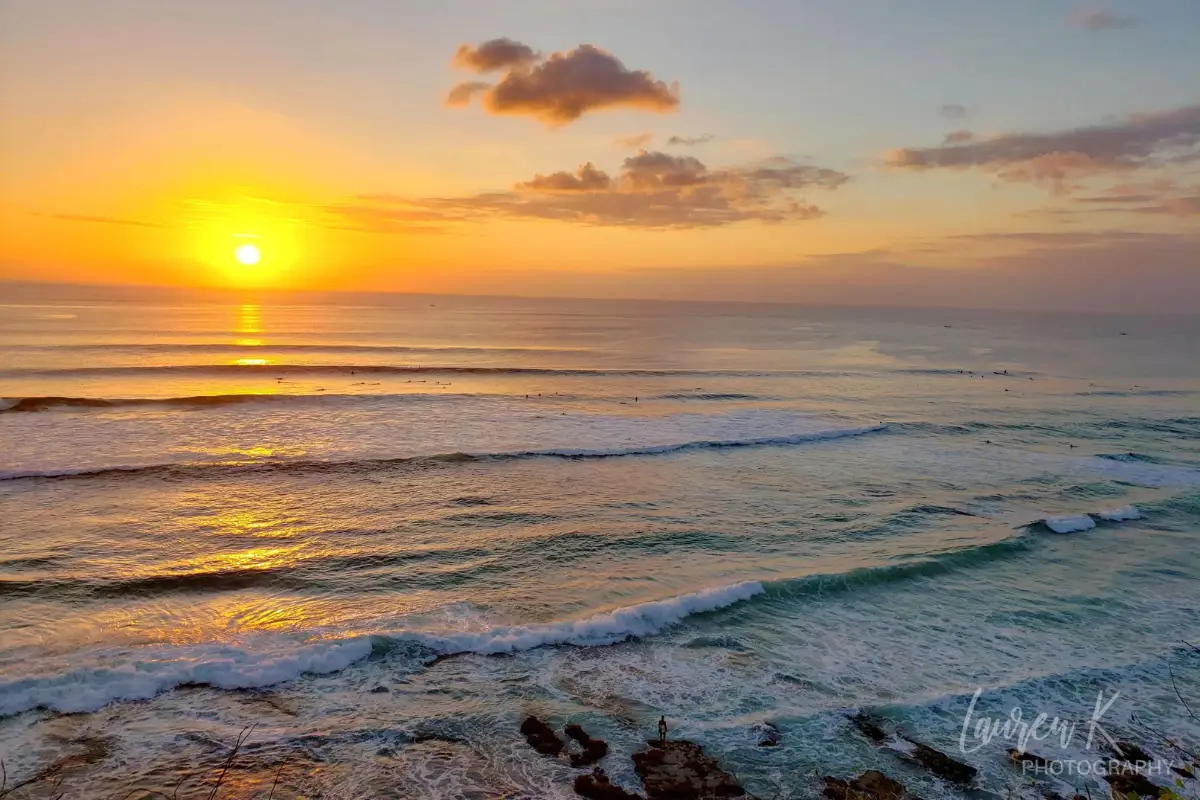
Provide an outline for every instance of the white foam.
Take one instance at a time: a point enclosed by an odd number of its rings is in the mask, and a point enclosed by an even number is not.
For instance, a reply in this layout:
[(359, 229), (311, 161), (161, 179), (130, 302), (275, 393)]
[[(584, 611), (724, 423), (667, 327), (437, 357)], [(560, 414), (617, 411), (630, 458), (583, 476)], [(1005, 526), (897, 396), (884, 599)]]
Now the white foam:
[(186, 684), (206, 684), (225, 689), (258, 688), (275, 684), (309, 673), (325, 674), (338, 671), (369, 655), (372, 647), (370, 637), (363, 636), (350, 639), (319, 641), (286, 648), (258, 651), (223, 645), (206, 645), (183, 648), (152, 648), (136, 651), (136, 657), (115, 665), (81, 667), (46, 676), (28, 676), (0, 682), (0, 717), (36, 708), (46, 708), (65, 713), (93, 711), (113, 701), (150, 699), (162, 691)]
[(511, 653), (548, 645), (568, 644), (589, 646), (613, 644), (635, 636), (643, 636), (655, 634), (693, 614), (708, 612), (731, 605), (764, 592), (762, 583), (751, 581), (708, 589), (667, 599), (622, 608), (576, 621), (516, 626), (501, 626), (480, 632), (441, 634), (408, 632), (392, 637), (404, 640), (413, 640), (444, 653), (470, 652), (484, 654)]
[(1123, 521), (1141, 519), (1142, 515), (1139, 509), (1131, 504), (1120, 508), (1098, 512), (1097, 516), (1106, 521)]
[[(364, 635), (351, 638), (324, 640), (300, 644), (278, 643), (261, 650), (214, 644), (174, 648), (157, 647), (106, 655), (100, 663), (47, 675), (36, 675), (0, 681), (0, 718), (35, 708), (46, 708), (65, 713), (91, 712), (113, 701), (150, 699), (159, 693), (186, 684), (204, 684), (223, 689), (261, 688), (290, 680), (307, 673), (324, 674), (339, 671), (370, 655), (373, 636)], [(614, 644), (632, 637), (655, 634), (693, 614), (716, 610), (764, 592), (762, 583), (752, 581), (712, 588), (663, 600), (620, 608), (577, 621), (496, 627), (476, 632), (449, 633), (406, 631), (385, 634), (386, 639), (417, 642), (440, 653), (474, 652), (482, 654), (511, 653), (549, 645), (569, 644), (587, 646)]]
[(1087, 514), (1072, 516), (1066, 516), (1048, 517), (1041, 521), (1052, 531), (1059, 534), (1085, 531), (1096, 527), (1095, 521)]

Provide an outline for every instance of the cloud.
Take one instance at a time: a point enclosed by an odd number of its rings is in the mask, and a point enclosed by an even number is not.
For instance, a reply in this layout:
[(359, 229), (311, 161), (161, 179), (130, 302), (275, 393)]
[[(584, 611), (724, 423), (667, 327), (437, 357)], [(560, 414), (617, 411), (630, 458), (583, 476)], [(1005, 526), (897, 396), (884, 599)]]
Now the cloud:
[(1119, 16), (1097, 6), (1078, 8), (1071, 13), (1069, 19), (1074, 26), (1089, 31), (1100, 31), (1121, 29), (1132, 27), (1138, 23), (1134, 17)]
[(712, 141), (716, 138), (714, 134), (704, 134), (694, 137), (684, 137), (676, 135), (670, 136), (666, 142), (667, 146), (694, 146), (704, 144)]
[(968, 116), (968, 110), (964, 105), (952, 104), (942, 104), (939, 108), (939, 114), (945, 118), (957, 120), (963, 119)]
[(472, 81), (459, 83), (455, 85), (448, 94), (445, 101), (448, 106), (455, 107), (464, 107), (469, 105), (474, 96), (490, 88), (490, 84), (484, 82)]
[(553, 53), (543, 59), (526, 46), (509, 40), (493, 40), (474, 48), (464, 45), (456, 54), (455, 63), (479, 71), (482, 65), (491, 70), (506, 69), (498, 82), (492, 85), (460, 84), (452, 90), (446, 101), (451, 105), (465, 105), (478, 93), (485, 109), (491, 114), (529, 116), (552, 126), (566, 124), (591, 111), (618, 108), (633, 108), (658, 112), (674, 111), (680, 103), (678, 84), (668, 85), (644, 70), (629, 70), (612, 54), (588, 44), (582, 44), (570, 51)]
[(615, 141), (620, 147), (628, 149), (641, 149), (649, 145), (653, 138), (653, 134), (648, 132), (627, 137), (619, 138)]
[(465, 44), (460, 46), (453, 57), (452, 64), (457, 67), (483, 73), (528, 65), (540, 59), (541, 54), (526, 45), (507, 38), (498, 38), (486, 41), (475, 47)]
[(618, 226), (653, 230), (719, 227), (749, 221), (775, 223), (805, 220), (821, 216), (823, 211), (803, 197), (808, 191), (837, 189), (850, 178), (841, 172), (776, 158), (741, 167), (712, 170), (696, 158), (644, 150), (626, 159), (615, 177), (588, 162), (575, 171), (540, 174), (505, 191), (441, 198), (410, 198), (386, 196), (359, 198), (359, 204), (338, 209), (342, 216), (389, 227), (388, 232), (404, 232), (406, 225), (505, 218), (547, 219), (596, 226)]
[(1117, 122), (1046, 133), (1013, 133), (925, 148), (902, 148), (887, 155), (886, 162), (891, 167), (916, 171), (938, 169), (962, 170), (977, 169), (1006, 181), (1049, 185), (1057, 191), (1072, 190), (1071, 181), (1101, 174), (1189, 163), (1200, 160), (1200, 104), (1160, 112), (1132, 115)]
[(963, 129), (954, 131), (946, 135), (943, 140), (943, 144), (958, 144), (971, 141), (976, 138), (974, 133), (968, 130)]
[(111, 217), (82, 215), (65, 213), (54, 213), (28, 212), (32, 215), (62, 221), (118, 225), (140, 227), (157, 228), (164, 227), (157, 223)]
[(517, 184), (518, 189), (529, 191), (554, 193), (563, 192), (587, 192), (606, 191), (612, 188), (613, 180), (604, 172), (589, 162), (581, 166), (574, 174), (562, 171), (546, 175), (537, 174), (532, 180)]

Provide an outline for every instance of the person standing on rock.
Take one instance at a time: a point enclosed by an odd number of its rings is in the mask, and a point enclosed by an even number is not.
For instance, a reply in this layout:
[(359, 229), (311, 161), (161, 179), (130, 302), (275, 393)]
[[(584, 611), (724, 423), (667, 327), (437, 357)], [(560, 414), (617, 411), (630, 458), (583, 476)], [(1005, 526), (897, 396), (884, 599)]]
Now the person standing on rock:
[(667, 738), (668, 728), (667, 724), (665, 720), (665, 716), (660, 716), (660, 720), (658, 722), (658, 731), (660, 743), (665, 744)]

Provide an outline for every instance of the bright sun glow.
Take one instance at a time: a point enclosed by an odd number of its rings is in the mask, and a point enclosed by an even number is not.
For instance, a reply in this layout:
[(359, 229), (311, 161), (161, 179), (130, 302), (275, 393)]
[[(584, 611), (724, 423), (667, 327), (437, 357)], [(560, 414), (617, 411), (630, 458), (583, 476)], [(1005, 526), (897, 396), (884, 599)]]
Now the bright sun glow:
[(237, 247), (235, 251), (235, 256), (238, 262), (243, 265), (250, 266), (258, 264), (261, 258), (261, 253), (258, 247), (254, 244), (246, 243)]

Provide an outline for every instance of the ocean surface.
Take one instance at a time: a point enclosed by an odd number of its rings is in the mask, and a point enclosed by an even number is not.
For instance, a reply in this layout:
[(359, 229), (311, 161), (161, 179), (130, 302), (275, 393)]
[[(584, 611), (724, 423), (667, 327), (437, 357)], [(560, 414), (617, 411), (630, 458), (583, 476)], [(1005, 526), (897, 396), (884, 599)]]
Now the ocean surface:
[(57, 762), (59, 786), (33, 783), (23, 796), (116, 797), (138, 785), (204, 797), (232, 742), (253, 725), (221, 796), (264, 796), (278, 773), (277, 797), (568, 798), (576, 769), (536, 754), (516, 731), (524, 714), (579, 723), (612, 746), (604, 765), (615, 781), (640, 791), (629, 757), (665, 714), (673, 735), (698, 741), (760, 798), (818, 795), (814, 772), (843, 775), (878, 767), (929, 799), (963, 795), (886, 749), (874, 749), (846, 720), (861, 708), (978, 768), (984, 791), (1031, 791), (1003, 754), (1012, 741), (979, 742), (963, 718), (1054, 715), (1081, 725), (1068, 751), (1079, 756), (1099, 692), (1107, 703), (1105, 727), (1152, 746), (1144, 725), (1196, 744), (1200, 728), (1178, 699), (1200, 696), (1200, 616), (1200, 322), (1198, 318), (409, 296), (216, 295), (4, 286), (0, 299), (0, 753), (10, 786)]

